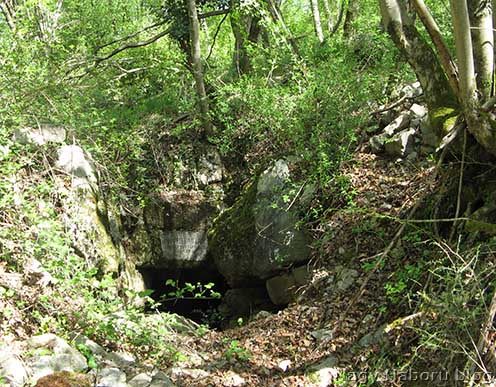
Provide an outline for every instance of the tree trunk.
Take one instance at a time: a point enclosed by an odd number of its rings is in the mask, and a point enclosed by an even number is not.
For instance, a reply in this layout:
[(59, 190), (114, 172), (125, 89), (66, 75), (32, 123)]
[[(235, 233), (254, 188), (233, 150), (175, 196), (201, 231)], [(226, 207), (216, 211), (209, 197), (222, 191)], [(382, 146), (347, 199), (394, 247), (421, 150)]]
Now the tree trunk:
[(471, 34), (474, 48), (474, 58), (477, 77), (477, 87), (482, 96), (485, 100), (492, 95), (493, 87), (493, 83), (494, 45), (492, 11), (491, 3), (487, 0), (473, 0), (468, 2), (470, 7)]
[(268, 0), (269, 12), (272, 18), (275, 23), (279, 23), (283, 31), (284, 37), (287, 44), (297, 58), (301, 58), (296, 40), (287, 26), (279, 10), (278, 4), (273, 0)]
[(331, 34), (331, 33), (333, 29), (333, 20), (329, 4), (329, 0), (323, 0), (323, 3), (326, 16), (328, 33)]
[(439, 54), (440, 60), (446, 74), (452, 90), (455, 95), (459, 95), (458, 84), (458, 70), (452, 58), (449, 50), (444, 40), (441, 32), (438, 26), (424, 2), (423, 0), (412, 0), (412, 4), (429, 34)]
[(322, 28), (321, 23), (320, 13), (318, 5), (318, 0), (311, 0), (311, 4), (313, 19), (315, 32), (318, 39), (320, 43), (324, 43), (324, 37)]
[(251, 60), (248, 48), (250, 44), (257, 44), (260, 36), (261, 30), (260, 22), (259, 18), (251, 15), (245, 15), (241, 12), (231, 12), (230, 16), (231, 26), (235, 40), (235, 44), (233, 58), (234, 66), (237, 72), (240, 76), (249, 72), (252, 68)]
[(204, 78), (201, 60), (201, 52), (198, 15), (195, 0), (187, 0), (187, 4), (189, 20), (189, 24), (191, 44), (191, 56), (193, 68), (193, 74), (195, 82), (196, 91), (199, 103), (199, 107), (204, 133), (208, 136), (212, 134), (212, 124), (209, 117), (209, 106), (205, 88)]
[(442, 107), (451, 106), (456, 106), (456, 99), (450, 88), (448, 81), (435, 53), (420, 34), (414, 25), (413, 20), (409, 15), (405, 0), (380, 0), (380, 5), (384, 26), (391, 36), (396, 45), (401, 51), (416, 74), (418, 79), (422, 86), (428, 107), (432, 112)]
[(349, 0), (344, 23), (343, 28), (343, 36), (347, 39), (353, 38), (356, 33), (355, 23), (360, 7), (360, 0)]
[(466, 1), (450, 0), (453, 23), (455, 35), (455, 42), (459, 71), (459, 87), (460, 91), (459, 98), (467, 125), (469, 131), (484, 148), (493, 155), (496, 155), (496, 134), (492, 129), (487, 115), (480, 115), (480, 103), (477, 96), (477, 85), (475, 73), (475, 69), (469, 12)]
[(14, 31), (16, 26), (15, 19), (15, 14), (16, 2), (11, 0), (3, 0), (5, 1), (0, 1), (0, 10), (2, 14), (3, 14), (8, 26), (9, 26), (10, 30)]

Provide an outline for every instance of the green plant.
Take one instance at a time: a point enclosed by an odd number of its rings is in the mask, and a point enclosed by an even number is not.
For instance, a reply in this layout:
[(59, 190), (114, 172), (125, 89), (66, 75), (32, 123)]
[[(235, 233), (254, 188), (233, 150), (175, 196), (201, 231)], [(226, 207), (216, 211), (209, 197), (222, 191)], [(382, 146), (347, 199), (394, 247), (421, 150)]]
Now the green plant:
[(87, 360), (88, 367), (91, 369), (97, 369), (98, 365), (95, 357), (92, 352), (88, 347), (88, 346), (82, 343), (81, 343), (76, 346), (79, 352), (83, 354), (83, 355)]
[(395, 272), (392, 276), (393, 280), (389, 281), (384, 284), (384, 288), (387, 296), (391, 303), (396, 304), (405, 298), (406, 291), (413, 285), (417, 285), (424, 269), (424, 264), (420, 262), (415, 264), (409, 264), (405, 265), (403, 269)]
[(169, 286), (174, 288), (174, 290), (167, 293), (163, 298), (163, 300), (170, 299), (213, 299), (219, 299), (221, 296), (221, 294), (213, 289), (216, 284), (212, 283), (202, 284), (200, 281), (194, 284), (187, 282), (181, 287), (178, 280), (168, 279), (165, 284)]
[(225, 358), (229, 361), (237, 360), (241, 361), (245, 361), (250, 359), (251, 357), (251, 353), (246, 349), (241, 347), (239, 341), (237, 340), (231, 340), (228, 349), (224, 351), (223, 356)]

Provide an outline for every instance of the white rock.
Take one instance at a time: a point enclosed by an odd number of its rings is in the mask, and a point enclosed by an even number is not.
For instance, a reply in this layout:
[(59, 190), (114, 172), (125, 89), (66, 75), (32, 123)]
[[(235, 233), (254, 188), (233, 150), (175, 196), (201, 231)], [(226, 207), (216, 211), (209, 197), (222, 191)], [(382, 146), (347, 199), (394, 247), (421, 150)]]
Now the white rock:
[(202, 155), (199, 160), (197, 179), (204, 186), (214, 183), (221, 182), (223, 177), (223, 169), (222, 165), (221, 158), (218, 152), (214, 150), (209, 150), (206, 154)]
[(97, 383), (99, 386), (112, 387), (127, 387), (126, 378), (126, 374), (122, 371), (116, 368), (105, 368), (98, 373), (97, 379)]
[(224, 378), (223, 383), (224, 386), (229, 387), (237, 387), (244, 386), (246, 383), (245, 379), (236, 373), (232, 371), (228, 371)]
[(386, 153), (392, 156), (397, 157), (405, 157), (412, 152), (413, 148), (414, 142), (415, 129), (406, 129), (396, 134), (390, 139), (386, 141), (385, 145), (385, 149)]
[(58, 151), (58, 158), (56, 166), (68, 174), (78, 178), (81, 178), (93, 183), (96, 182), (96, 177), (94, 169), (89, 158), (81, 147), (74, 145), (63, 145)]
[(284, 360), (280, 362), (279, 362), (277, 366), (281, 371), (285, 372), (290, 368), (292, 364), (291, 360)]
[(173, 367), (170, 369), (171, 375), (174, 379), (175, 378), (181, 379), (182, 377), (186, 376), (190, 377), (194, 379), (200, 379), (208, 377), (210, 373), (204, 370), (200, 369), (190, 369), (178, 367)]
[(417, 104), (413, 104), (410, 108), (410, 111), (413, 117), (417, 117), (422, 118), (427, 115), (428, 111), (426, 107), (422, 105)]
[(400, 131), (408, 127), (410, 123), (410, 116), (408, 112), (403, 112), (398, 115), (389, 125), (385, 127), (383, 131), (387, 136), (391, 136)]
[(7, 383), (8, 386), (13, 387), (23, 387), (27, 381), (28, 375), (23, 363), (17, 356), (8, 352), (0, 352), (0, 379)]
[(65, 141), (67, 134), (65, 128), (61, 126), (51, 125), (41, 125), (36, 128), (28, 127), (17, 129), (14, 133), (14, 141), (22, 144), (43, 145), (50, 143), (62, 143)]
[(334, 356), (330, 356), (315, 366), (311, 367), (309, 371), (310, 371), (311, 379), (317, 379), (319, 387), (327, 387), (333, 385), (332, 382), (333, 380), (337, 379), (341, 371), (337, 366), (338, 360)]
[(148, 387), (152, 381), (152, 377), (147, 374), (143, 373), (142, 373), (135, 376), (131, 379), (128, 382), (128, 386), (131, 387)]

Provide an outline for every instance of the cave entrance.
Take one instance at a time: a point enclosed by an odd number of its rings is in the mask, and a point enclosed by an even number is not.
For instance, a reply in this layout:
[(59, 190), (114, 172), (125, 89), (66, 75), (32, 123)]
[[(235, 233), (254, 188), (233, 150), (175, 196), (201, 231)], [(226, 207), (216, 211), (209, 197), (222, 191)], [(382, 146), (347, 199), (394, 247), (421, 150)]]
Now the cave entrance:
[(160, 303), (160, 310), (166, 312), (175, 313), (181, 315), (201, 324), (206, 324), (213, 328), (220, 327), (223, 319), (218, 311), (218, 307), (222, 301), (222, 297), (229, 288), (225, 280), (217, 271), (204, 267), (192, 269), (172, 269), (140, 268), (139, 270), (143, 277), (146, 288), (153, 291), (151, 298)]

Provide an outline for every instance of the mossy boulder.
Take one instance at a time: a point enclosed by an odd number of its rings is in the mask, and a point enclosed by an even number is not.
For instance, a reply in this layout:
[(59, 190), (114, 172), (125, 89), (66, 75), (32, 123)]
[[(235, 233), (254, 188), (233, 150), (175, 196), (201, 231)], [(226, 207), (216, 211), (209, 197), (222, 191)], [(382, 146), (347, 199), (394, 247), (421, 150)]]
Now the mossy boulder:
[(309, 254), (309, 238), (303, 227), (299, 226), (299, 213), (306, 203), (310, 189), (299, 189), (291, 180), (290, 166), (286, 160), (278, 160), (247, 186), (236, 203), (217, 218), (209, 236), (209, 254), (213, 259), (219, 271), (232, 287), (250, 286), (255, 282), (260, 282), (277, 274), (285, 267), (308, 260)]

